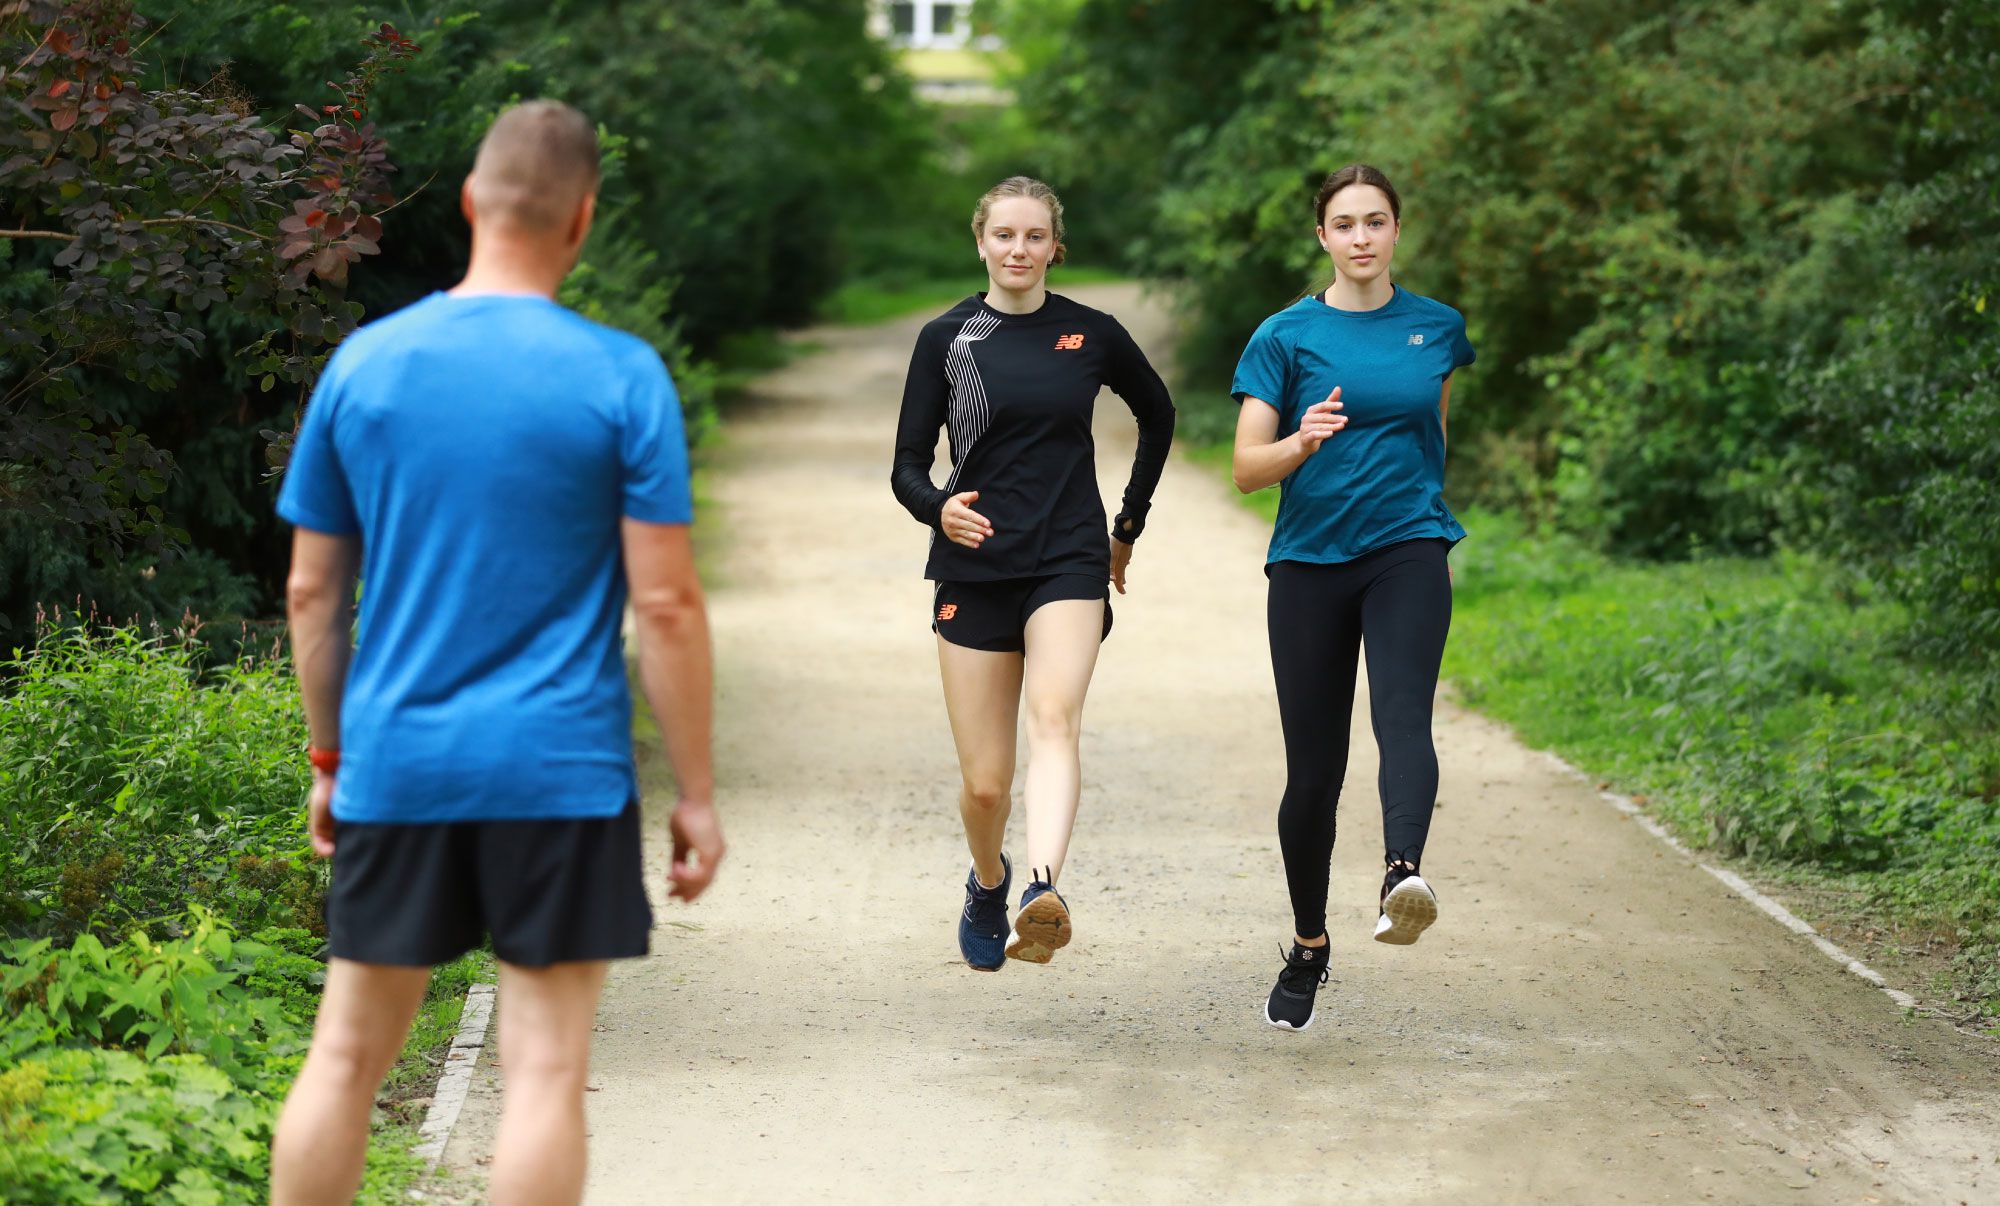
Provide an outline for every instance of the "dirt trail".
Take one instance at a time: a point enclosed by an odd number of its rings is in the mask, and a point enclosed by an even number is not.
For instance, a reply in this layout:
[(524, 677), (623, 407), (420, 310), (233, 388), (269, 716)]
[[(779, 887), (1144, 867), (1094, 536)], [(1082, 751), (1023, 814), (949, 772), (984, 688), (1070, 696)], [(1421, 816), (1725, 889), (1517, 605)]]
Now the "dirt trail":
[[(661, 908), (653, 959), (616, 968), (602, 1011), (593, 1073), (591, 1202), (940, 1201), (961, 1191), (1042, 1201), (2000, 1201), (2000, 1068), (1992, 1046), (1899, 1014), (1882, 996), (1664, 848), (1499, 726), (1447, 705), (1438, 718), (1442, 804), (1425, 861), (1443, 907), (1442, 922), (1412, 949), (1370, 942), (1380, 854), (1373, 743), (1360, 708), (1330, 911), (1335, 973), (1310, 1032), (1283, 1034), (1259, 1016), (1289, 924), (1273, 821), (1284, 775), (1263, 623), (1262, 527), (1209, 471), (1170, 464), (1085, 713), (1083, 805), (1065, 883), (1078, 938), (1053, 964), (974, 974), (957, 961), (953, 935), (966, 863), (921, 568), (926, 536), (892, 501), (886, 480), (894, 412), (918, 318), (871, 328), (811, 332), (822, 350), (771, 376), (734, 421), (712, 487), (725, 535), (710, 577), (720, 672), (719, 776), (734, 853), (716, 890), (696, 908)], [(484, 1065), (446, 1160), (475, 1177), (497, 1116), (497, 1071)], [(1168, 345), (1164, 312), (1127, 285), (1074, 290), (1118, 315), (1156, 356)], [(1104, 395), (1099, 424), (1106, 497), (1122, 488), (1134, 428), (1122, 404)], [(665, 857), (656, 815), (648, 865)]]

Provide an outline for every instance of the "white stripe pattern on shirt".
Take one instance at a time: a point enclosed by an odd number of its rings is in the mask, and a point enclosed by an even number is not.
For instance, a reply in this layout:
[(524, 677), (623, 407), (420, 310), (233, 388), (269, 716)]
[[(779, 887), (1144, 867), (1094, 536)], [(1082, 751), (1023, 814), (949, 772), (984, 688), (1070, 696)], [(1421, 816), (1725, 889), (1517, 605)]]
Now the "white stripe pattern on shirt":
[(981, 312), (968, 318), (953, 339), (946, 357), (946, 374), (951, 387), (947, 418), (951, 449), (954, 455), (953, 469), (944, 487), (947, 493), (955, 492), (959, 476), (973, 446), (990, 424), (991, 416), (981, 377), (970, 344), (988, 337), (1001, 323), (997, 316)]
[[(973, 445), (990, 424), (990, 413), (982, 382), (970, 343), (988, 337), (1001, 323), (997, 316), (981, 312), (973, 315), (964, 322), (948, 348), (945, 367), (950, 389), (947, 414), (947, 424), (953, 467), (943, 488), (948, 495), (955, 493), (961, 471)], [(940, 531), (932, 530), (930, 543), (933, 547)]]

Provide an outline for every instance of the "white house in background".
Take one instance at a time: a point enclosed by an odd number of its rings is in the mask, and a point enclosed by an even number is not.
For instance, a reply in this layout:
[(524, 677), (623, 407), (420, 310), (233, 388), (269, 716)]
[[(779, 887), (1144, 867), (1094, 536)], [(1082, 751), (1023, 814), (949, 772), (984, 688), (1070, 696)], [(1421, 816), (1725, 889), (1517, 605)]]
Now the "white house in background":
[(1001, 40), (991, 33), (975, 30), (972, 18), (973, 5), (969, 0), (912, 2), (905, 0), (870, 0), (869, 31), (900, 49), (903, 66), (916, 81), (918, 94), (928, 100), (958, 104), (998, 104), (1007, 101), (1006, 93), (995, 84), (992, 56), (1005, 48)]

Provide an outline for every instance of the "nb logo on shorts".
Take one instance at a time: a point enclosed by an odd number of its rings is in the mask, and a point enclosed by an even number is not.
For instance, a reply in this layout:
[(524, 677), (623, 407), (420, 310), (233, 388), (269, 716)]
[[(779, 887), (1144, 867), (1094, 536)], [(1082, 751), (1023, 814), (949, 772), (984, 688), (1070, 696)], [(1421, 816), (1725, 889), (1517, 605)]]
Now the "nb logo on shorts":
[(1084, 334), (1071, 334), (1058, 337), (1055, 346), (1055, 350), (1077, 350), (1083, 346), (1085, 338)]
[(1408, 345), (1416, 346), (1424, 344), (1424, 336), (1420, 333), (1416, 333), (1409, 336)]
[(949, 621), (954, 618), (958, 609), (958, 605), (954, 604), (946, 604), (941, 606), (937, 617), (939, 621)]

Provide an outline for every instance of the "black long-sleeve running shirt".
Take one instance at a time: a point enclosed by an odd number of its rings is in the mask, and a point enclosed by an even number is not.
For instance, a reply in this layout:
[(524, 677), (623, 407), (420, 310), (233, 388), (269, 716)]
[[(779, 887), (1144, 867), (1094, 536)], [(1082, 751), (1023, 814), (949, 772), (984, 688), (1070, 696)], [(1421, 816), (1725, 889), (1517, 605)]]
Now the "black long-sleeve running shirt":
[[(1139, 422), (1138, 450), (1113, 534), (1129, 542), (1139, 537), (1171, 443), (1175, 414), (1167, 389), (1135, 342), (1114, 317), (1053, 293), (1042, 307), (1028, 315), (1005, 314), (974, 294), (923, 327), (907, 376), (897, 431), (892, 481), (897, 500), (935, 533), (924, 576), (937, 581), (985, 581), (1066, 573), (1109, 574), (1109, 552), (1103, 503), (1097, 487), (1091, 426), (1096, 395), (1104, 385), (1120, 395)], [(952, 542), (938, 530), (942, 506), (951, 496), (973, 489), (980, 493), (971, 508), (989, 521), (994, 533), (976, 551)], [(947, 430), (952, 471), (942, 489), (930, 478), (940, 426)]]

